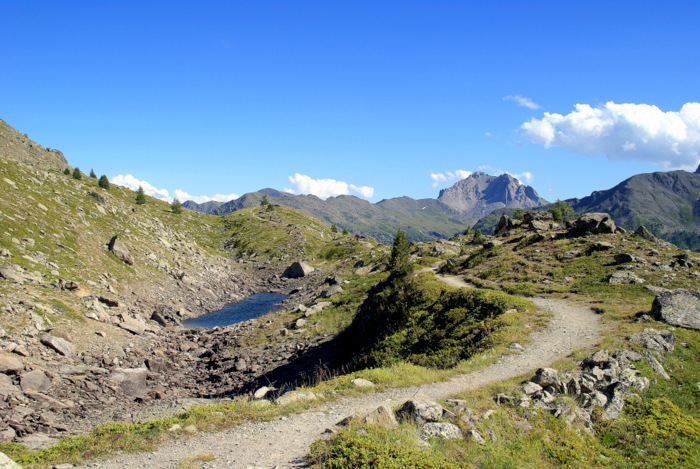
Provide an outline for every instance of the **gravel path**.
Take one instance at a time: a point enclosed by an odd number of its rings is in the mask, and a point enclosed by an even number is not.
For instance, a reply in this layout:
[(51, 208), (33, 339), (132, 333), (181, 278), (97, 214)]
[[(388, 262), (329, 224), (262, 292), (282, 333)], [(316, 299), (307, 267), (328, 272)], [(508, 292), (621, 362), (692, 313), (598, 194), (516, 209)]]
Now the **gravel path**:
[[(377, 394), (342, 398), (321, 407), (270, 422), (246, 424), (232, 429), (215, 433), (201, 433), (185, 441), (174, 442), (151, 453), (117, 455), (110, 460), (91, 463), (86, 467), (115, 468), (177, 468), (179, 463), (189, 456), (205, 453), (214, 454), (215, 461), (201, 463), (203, 468), (250, 468), (305, 467), (304, 459), (312, 442), (322, 437), (323, 433), (347, 416), (372, 410), (382, 404), (397, 406), (418, 393), (434, 399), (441, 399), (460, 392), (534, 371), (568, 355), (575, 349), (592, 347), (598, 344), (602, 327), (596, 314), (590, 309), (565, 300), (534, 298), (533, 302), (540, 308), (552, 312), (553, 316), (548, 328), (532, 334), (532, 341), (522, 353), (510, 355), (483, 370), (455, 377), (447, 381), (428, 384), (418, 387), (391, 389)], [(464, 281), (457, 277), (443, 278), (449, 285), (464, 286)]]

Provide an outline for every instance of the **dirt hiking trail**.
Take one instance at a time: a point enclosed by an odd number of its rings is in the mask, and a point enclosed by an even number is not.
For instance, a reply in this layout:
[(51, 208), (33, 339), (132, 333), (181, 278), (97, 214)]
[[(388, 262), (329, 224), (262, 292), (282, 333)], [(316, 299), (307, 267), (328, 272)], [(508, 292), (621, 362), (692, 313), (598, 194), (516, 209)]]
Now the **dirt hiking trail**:
[[(594, 347), (599, 343), (602, 326), (597, 315), (589, 308), (561, 299), (531, 298), (540, 309), (551, 312), (553, 316), (547, 328), (531, 334), (531, 342), (522, 353), (515, 353), (482, 370), (454, 377), (447, 381), (406, 388), (397, 388), (374, 394), (355, 397), (344, 397), (320, 407), (269, 422), (251, 423), (217, 433), (200, 433), (186, 440), (172, 442), (151, 453), (115, 455), (112, 459), (90, 463), (85, 467), (114, 468), (175, 468), (189, 456), (208, 453), (215, 457), (214, 461), (198, 463), (204, 468), (289, 468), (306, 467), (304, 459), (312, 442), (322, 437), (326, 429), (334, 428), (337, 423), (348, 416), (373, 410), (383, 403), (395, 407), (419, 393), (434, 400), (534, 371), (568, 355), (576, 349)], [(468, 285), (459, 277), (440, 276), (447, 284), (459, 287)]]

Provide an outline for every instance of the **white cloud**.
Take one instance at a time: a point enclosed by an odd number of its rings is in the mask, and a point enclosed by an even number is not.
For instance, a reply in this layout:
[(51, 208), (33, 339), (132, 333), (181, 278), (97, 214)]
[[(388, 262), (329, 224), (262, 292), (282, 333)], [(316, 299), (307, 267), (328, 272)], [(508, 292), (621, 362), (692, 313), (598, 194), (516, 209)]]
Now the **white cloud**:
[(548, 147), (560, 147), (573, 152), (586, 155), (603, 154), (610, 160), (629, 160), (653, 163), (664, 169), (679, 169), (694, 170), (700, 161), (700, 103), (685, 103), (679, 112), (664, 112), (654, 105), (627, 103), (623, 104), (608, 102), (604, 105), (595, 107), (585, 104), (577, 104), (574, 111), (566, 115), (545, 112), (542, 119), (533, 119), (521, 125), (525, 139)]
[(205, 203), (211, 201), (225, 202), (236, 199), (240, 196), (232, 193), (227, 195), (217, 194), (211, 197), (207, 196), (192, 196), (186, 192), (179, 189), (174, 191), (174, 192), (179, 201), (183, 202), (189, 200), (199, 204)]
[(295, 194), (311, 194), (323, 199), (335, 196), (353, 194), (365, 198), (371, 198), (374, 193), (374, 188), (367, 186), (356, 186), (345, 182), (332, 179), (314, 179), (309, 176), (296, 173), (292, 176), (288, 176), (288, 180), (294, 185), (293, 189), (284, 188), (284, 192)]
[(145, 194), (166, 201), (173, 201), (170, 197), (167, 189), (158, 189), (146, 181), (139, 180), (130, 174), (125, 175), (119, 175), (115, 176), (110, 179), (111, 183), (134, 190), (138, 190), (139, 186), (143, 188)]
[(540, 106), (534, 102), (529, 98), (518, 95), (511, 95), (503, 98), (504, 101), (513, 101), (517, 103), (520, 107), (526, 107), (530, 109), (535, 110), (540, 108)]
[(432, 185), (433, 189), (437, 187), (442, 183), (460, 180), (464, 179), (470, 176), (472, 173), (471, 171), (459, 170), (453, 171), (455, 172), (446, 171), (443, 173), (436, 173), (431, 171), (430, 177), (434, 182)]

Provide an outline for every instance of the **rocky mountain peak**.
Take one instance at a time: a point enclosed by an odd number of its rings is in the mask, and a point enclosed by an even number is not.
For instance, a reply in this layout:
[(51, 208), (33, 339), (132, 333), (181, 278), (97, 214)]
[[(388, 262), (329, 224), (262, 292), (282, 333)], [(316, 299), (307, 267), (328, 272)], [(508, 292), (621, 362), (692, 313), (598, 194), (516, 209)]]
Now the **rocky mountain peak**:
[(696, 168), (695, 174), (700, 174), (700, 166), (699, 164), (697, 170)]
[(30, 139), (27, 135), (21, 133), (0, 119), (0, 155), (10, 157), (18, 161), (44, 169), (50, 169), (59, 170), (67, 167), (67, 161), (61, 151), (55, 149), (45, 148)]
[(537, 207), (548, 203), (545, 199), (541, 198), (531, 186), (523, 185), (515, 178), (507, 173), (499, 176), (492, 176), (482, 172), (477, 172), (459, 181), (451, 187), (440, 191), (438, 200), (450, 207), (467, 215), (481, 217), (486, 215), (499, 208), (528, 208)]

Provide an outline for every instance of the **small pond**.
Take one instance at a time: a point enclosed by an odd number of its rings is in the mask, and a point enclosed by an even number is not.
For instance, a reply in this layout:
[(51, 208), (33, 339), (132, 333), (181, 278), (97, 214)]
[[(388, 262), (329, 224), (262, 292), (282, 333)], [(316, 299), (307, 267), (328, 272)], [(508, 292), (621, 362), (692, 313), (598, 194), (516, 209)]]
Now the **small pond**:
[(269, 312), (278, 310), (282, 307), (280, 303), (288, 297), (278, 293), (258, 293), (250, 296), (240, 302), (227, 305), (221, 310), (205, 314), (196, 318), (190, 319), (183, 321), (184, 325), (192, 327), (199, 327), (210, 328), (227, 326), (233, 324), (256, 318)]

